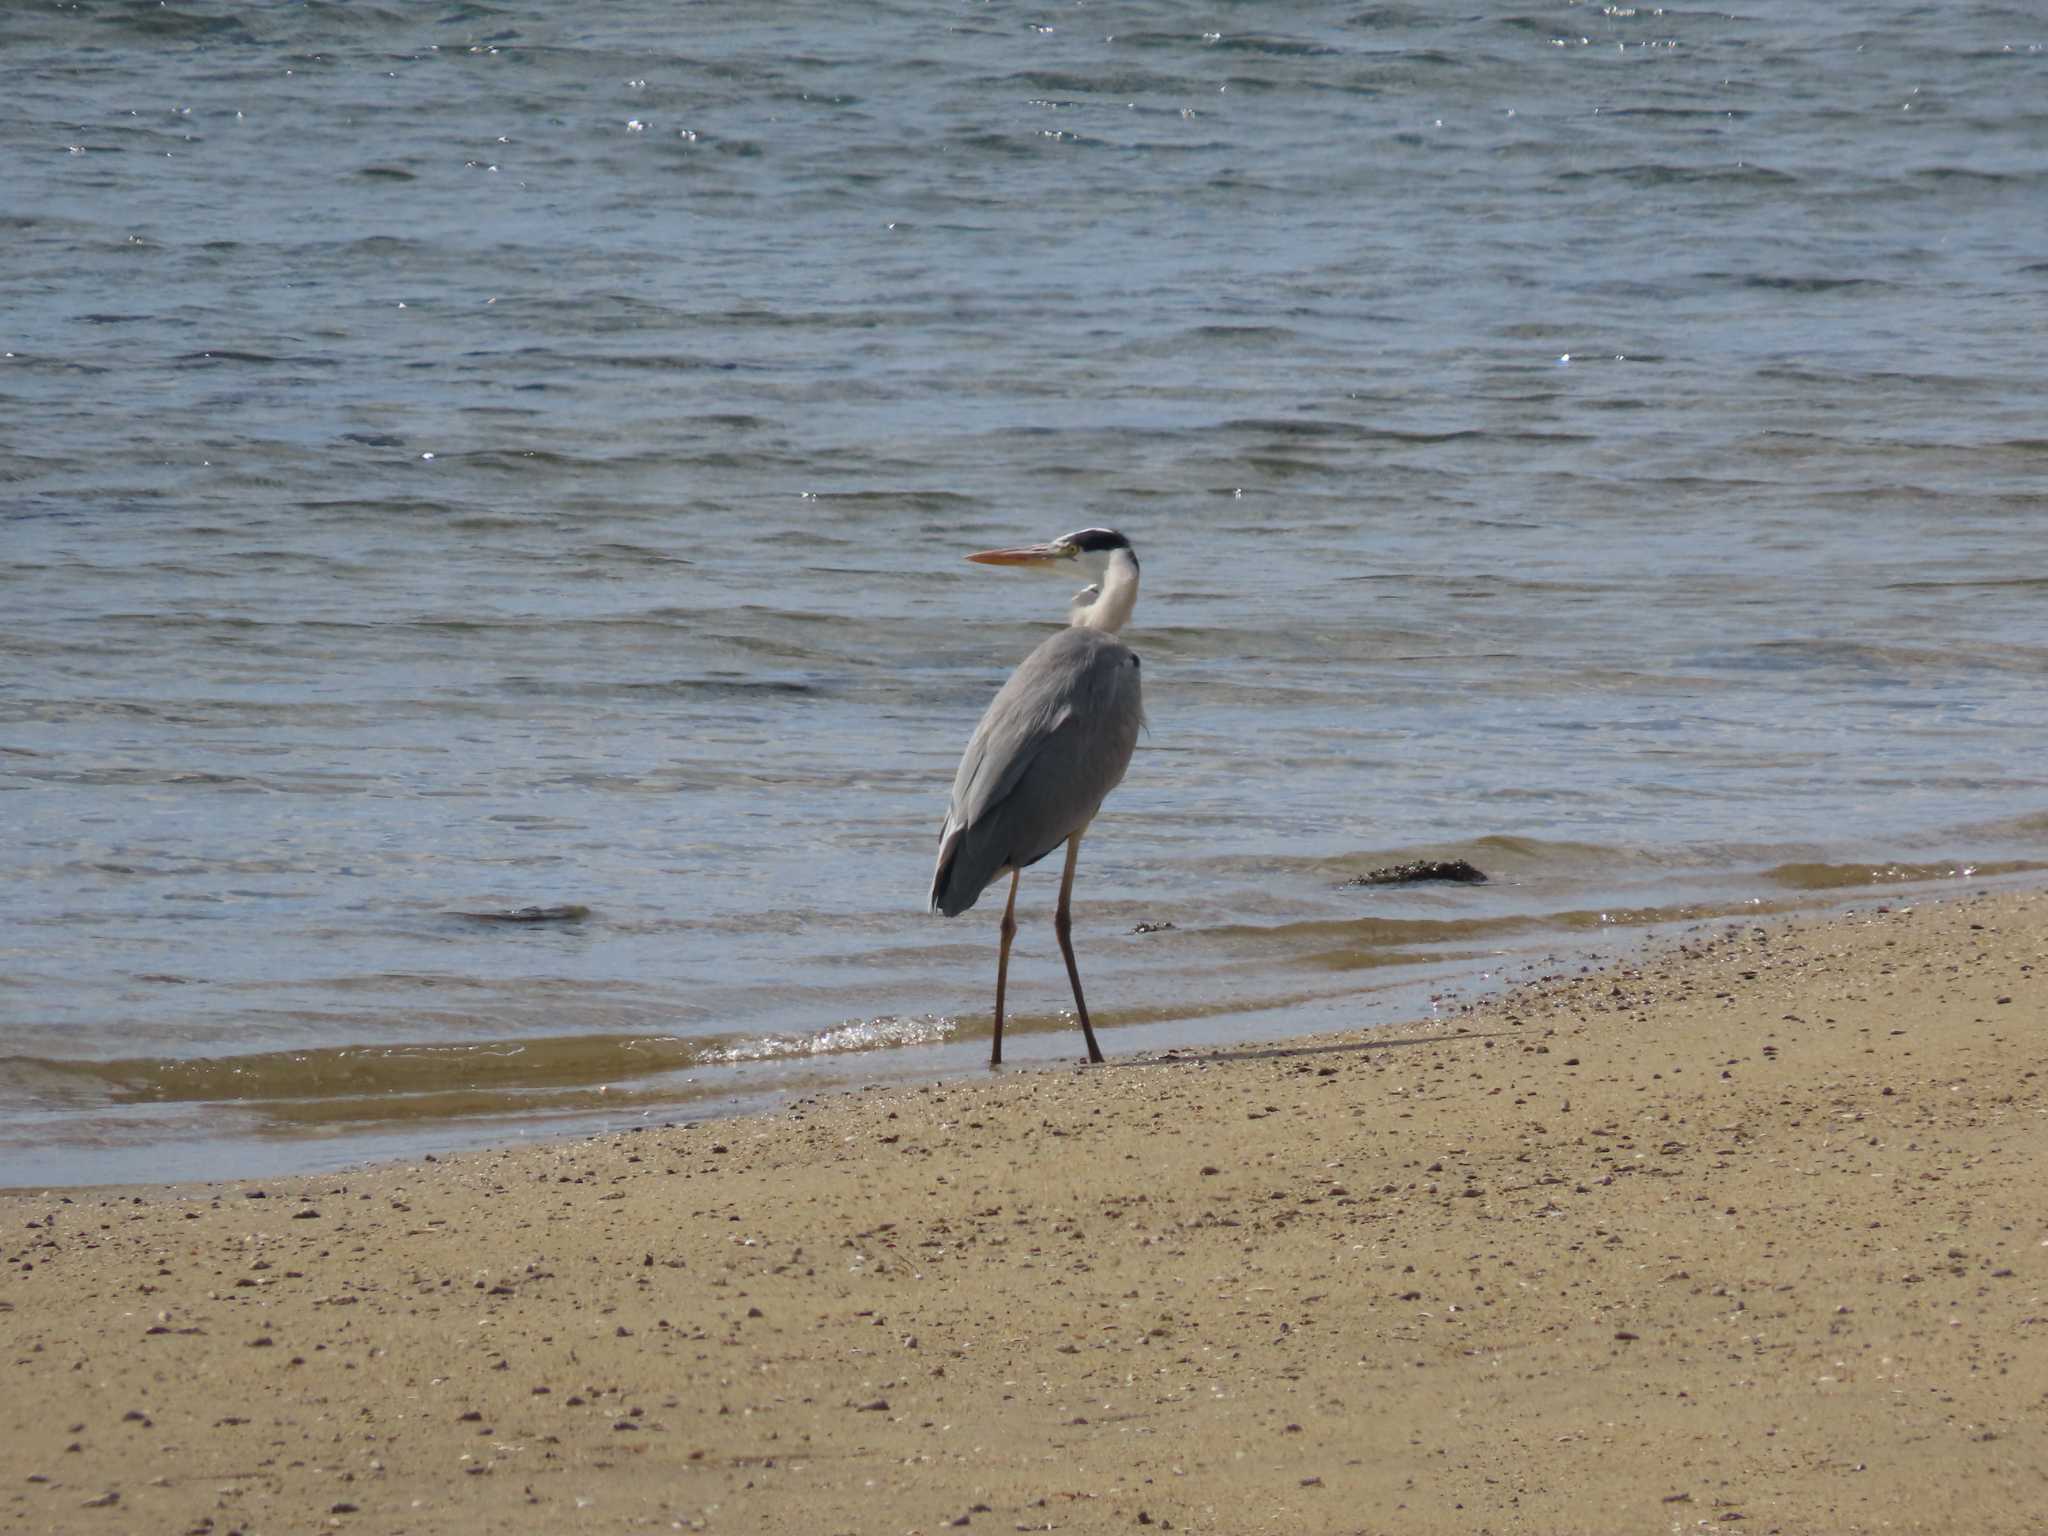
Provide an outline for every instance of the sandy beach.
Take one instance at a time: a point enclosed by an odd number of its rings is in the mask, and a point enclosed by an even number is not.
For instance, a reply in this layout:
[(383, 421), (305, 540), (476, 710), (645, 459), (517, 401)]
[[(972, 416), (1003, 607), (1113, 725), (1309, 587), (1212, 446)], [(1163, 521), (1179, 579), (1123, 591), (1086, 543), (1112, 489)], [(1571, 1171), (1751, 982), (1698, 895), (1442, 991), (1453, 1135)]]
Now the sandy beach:
[(756, 1118), (262, 1184), (2, 1196), (0, 1528), (26, 1532), (942, 1531), (1743, 1532), (2039, 1532), (2048, 1516), (2047, 895), (1961, 893), (1833, 920), (1703, 928), (1630, 967), (1553, 978), (1426, 1027), (836, 1097)]

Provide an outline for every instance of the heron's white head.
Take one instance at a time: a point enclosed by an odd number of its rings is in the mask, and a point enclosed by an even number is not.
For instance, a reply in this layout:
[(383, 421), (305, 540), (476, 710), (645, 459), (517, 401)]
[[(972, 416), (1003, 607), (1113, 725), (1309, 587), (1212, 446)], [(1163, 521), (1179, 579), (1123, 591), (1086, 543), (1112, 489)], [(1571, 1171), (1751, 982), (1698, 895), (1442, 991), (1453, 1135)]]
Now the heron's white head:
[(1041, 545), (981, 552), (965, 557), (977, 563), (1013, 566), (1079, 576), (1088, 582), (1072, 601), (1071, 623), (1117, 632), (1128, 619), (1137, 599), (1140, 569), (1133, 547), (1125, 535), (1112, 529), (1088, 528)]

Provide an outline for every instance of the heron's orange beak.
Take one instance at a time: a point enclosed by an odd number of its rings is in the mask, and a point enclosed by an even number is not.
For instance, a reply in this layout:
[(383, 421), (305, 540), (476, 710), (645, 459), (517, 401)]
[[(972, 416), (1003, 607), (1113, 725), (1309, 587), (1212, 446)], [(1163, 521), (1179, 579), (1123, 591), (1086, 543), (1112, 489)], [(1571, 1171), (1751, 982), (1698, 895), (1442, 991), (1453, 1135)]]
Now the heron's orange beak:
[(965, 556), (969, 561), (992, 565), (1050, 567), (1070, 559), (1074, 552), (1070, 546), (1060, 543), (1052, 543), (1036, 546), (986, 551)]

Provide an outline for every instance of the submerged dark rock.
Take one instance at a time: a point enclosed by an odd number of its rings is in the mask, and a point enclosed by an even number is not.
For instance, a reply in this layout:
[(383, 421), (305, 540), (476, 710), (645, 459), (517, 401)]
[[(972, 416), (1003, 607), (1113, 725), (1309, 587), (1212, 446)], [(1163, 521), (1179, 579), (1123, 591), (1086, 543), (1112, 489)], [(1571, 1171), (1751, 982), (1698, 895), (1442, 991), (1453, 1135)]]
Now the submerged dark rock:
[(1487, 883), (1488, 877), (1468, 861), (1460, 860), (1418, 860), (1398, 865), (1380, 868), (1342, 882), (1342, 888), (1403, 884), (1442, 881), (1460, 883)]

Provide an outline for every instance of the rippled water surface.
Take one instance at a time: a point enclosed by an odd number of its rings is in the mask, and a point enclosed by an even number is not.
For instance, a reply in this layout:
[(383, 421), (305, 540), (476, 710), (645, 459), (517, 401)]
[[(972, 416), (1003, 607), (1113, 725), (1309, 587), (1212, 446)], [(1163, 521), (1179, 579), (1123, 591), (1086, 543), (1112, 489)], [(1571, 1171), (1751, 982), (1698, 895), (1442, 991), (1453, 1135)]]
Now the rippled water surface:
[[(11, 90), (0, 153), (0, 1185), (283, 1168), (582, 1125), (679, 1118), (834, 1084), (972, 1068), (984, 1055), (996, 912), (942, 921), (922, 907), (957, 752), (1001, 677), (1061, 615), (1071, 586), (963, 564), (962, 553), (1106, 523), (1137, 543), (1150, 733), (1085, 848), (1076, 914), (1083, 966), (1111, 1055), (1391, 1019), (1664, 922), (2020, 875), (2048, 857), (2047, 373), (2048, 29), (2035, 6), (1881, 4), (1729, 12), (1555, 4), (1450, 16), (1425, 6), (205, 6), (82, 2), (0, 12)], [(1013, 987), (1019, 1060), (1077, 1051), (1049, 920), (1057, 861), (1029, 872)], [(1346, 886), (1372, 867), (1421, 856), (1470, 858), (1487, 885)]]

